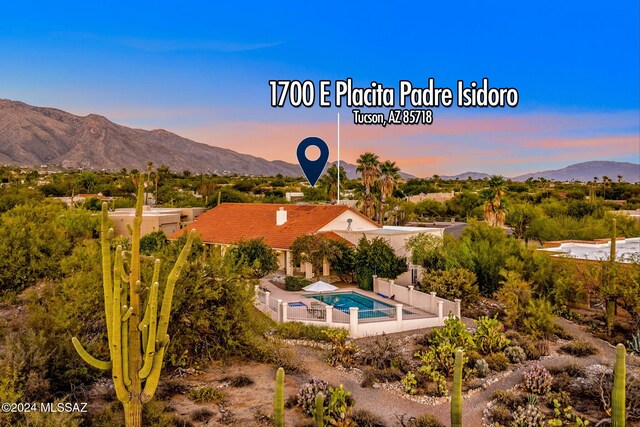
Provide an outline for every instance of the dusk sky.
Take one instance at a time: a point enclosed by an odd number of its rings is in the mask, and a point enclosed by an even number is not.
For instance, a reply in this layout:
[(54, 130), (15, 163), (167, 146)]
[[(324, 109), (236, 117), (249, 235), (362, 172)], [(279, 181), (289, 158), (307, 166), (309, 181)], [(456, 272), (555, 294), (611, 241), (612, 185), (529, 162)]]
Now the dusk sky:
[[(374, 151), (385, 159), (395, 160), (403, 170), (423, 177), (474, 171), (511, 175), (561, 167), (581, 161), (596, 160), (640, 161), (640, 58), (639, 1), (611, 2), (533, 2), (530, 7), (518, 2), (492, 2), (488, 7), (475, 2), (422, 2), (412, 8), (389, 2), (338, 2), (312, 6), (305, 3), (173, 2), (7, 2), (0, 15), (0, 97), (36, 105), (55, 107), (80, 115), (98, 113), (122, 125), (148, 129), (163, 128), (197, 141), (271, 159), (295, 161), (295, 147), (304, 136), (319, 136), (329, 143), (335, 160), (336, 114), (341, 113), (342, 159), (352, 162), (363, 151)], [(517, 87), (521, 102), (516, 109), (435, 109), (433, 126), (354, 126), (350, 109), (291, 108), (275, 109), (270, 106), (269, 79), (332, 80), (350, 78), (365, 88), (373, 80), (395, 88), (401, 79), (411, 80), (415, 86), (426, 86), (428, 77), (434, 77), (438, 85), (454, 87), (458, 78), (468, 82), (488, 77), (492, 87)]]

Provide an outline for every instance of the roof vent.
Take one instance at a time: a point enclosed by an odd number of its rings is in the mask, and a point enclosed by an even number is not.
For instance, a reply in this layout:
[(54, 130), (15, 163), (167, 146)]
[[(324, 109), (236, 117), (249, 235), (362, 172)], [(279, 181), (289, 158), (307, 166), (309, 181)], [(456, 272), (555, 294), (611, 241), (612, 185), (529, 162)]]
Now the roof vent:
[(353, 219), (352, 218), (348, 218), (347, 221), (347, 231), (351, 231), (352, 229), (351, 225), (353, 221)]
[(283, 208), (285, 207), (280, 207), (278, 211), (276, 213), (276, 226), (280, 226), (286, 223), (287, 221), (287, 211)]

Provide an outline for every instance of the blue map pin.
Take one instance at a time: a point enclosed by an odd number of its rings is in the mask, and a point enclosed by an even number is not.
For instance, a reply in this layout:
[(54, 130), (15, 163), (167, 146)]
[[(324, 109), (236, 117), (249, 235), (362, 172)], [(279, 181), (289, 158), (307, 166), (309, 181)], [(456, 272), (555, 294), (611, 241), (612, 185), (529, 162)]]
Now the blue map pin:
[[(314, 186), (322, 173), (329, 156), (329, 147), (323, 140), (317, 137), (308, 137), (301, 141), (297, 148), (297, 159), (305, 176), (311, 185)], [(311, 146), (316, 146), (320, 151), (320, 156), (315, 160), (309, 160), (306, 156), (306, 149)]]

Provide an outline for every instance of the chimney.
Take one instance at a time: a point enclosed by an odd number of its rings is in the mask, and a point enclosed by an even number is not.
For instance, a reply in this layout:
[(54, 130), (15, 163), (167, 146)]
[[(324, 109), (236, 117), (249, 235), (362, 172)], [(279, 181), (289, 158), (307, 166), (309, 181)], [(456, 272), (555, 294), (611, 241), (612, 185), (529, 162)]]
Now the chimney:
[(287, 211), (283, 208), (285, 207), (280, 207), (278, 211), (276, 213), (276, 225), (278, 226), (282, 225), (287, 222)]

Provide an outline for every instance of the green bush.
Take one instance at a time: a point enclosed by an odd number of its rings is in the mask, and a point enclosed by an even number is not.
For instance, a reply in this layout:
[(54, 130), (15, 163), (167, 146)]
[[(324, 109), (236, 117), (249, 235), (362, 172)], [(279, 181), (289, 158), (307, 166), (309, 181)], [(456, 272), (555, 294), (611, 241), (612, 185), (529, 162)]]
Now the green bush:
[(560, 352), (572, 355), (578, 357), (583, 357), (593, 355), (598, 353), (598, 349), (592, 344), (588, 342), (582, 341), (574, 341), (563, 345), (559, 348)]
[(485, 359), (490, 369), (494, 371), (499, 372), (505, 371), (508, 367), (510, 362), (508, 357), (502, 352), (499, 352), (486, 356)]
[(357, 409), (352, 412), (351, 418), (355, 425), (359, 427), (386, 427), (384, 420), (380, 417), (364, 409)]
[(285, 289), (288, 291), (299, 291), (303, 288), (311, 284), (311, 281), (299, 276), (287, 276), (285, 279)]
[(251, 276), (255, 278), (260, 278), (277, 270), (279, 265), (277, 255), (269, 246), (265, 244), (263, 238), (258, 238), (235, 243), (229, 250), (229, 256), (233, 257), (235, 261), (244, 265), (251, 271)]
[(329, 336), (324, 331), (330, 328), (326, 326), (317, 326), (300, 322), (286, 322), (277, 325), (274, 330), (274, 334), (279, 337), (285, 339), (295, 339), (316, 341), (323, 342), (330, 342)]
[(225, 392), (221, 390), (208, 386), (202, 386), (195, 388), (191, 389), (187, 394), (189, 398), (196, 403), (206, 403), (213, 402), (218, 403), (226, 401), (227, 396)]
[(406, 258), (397, 256), (388, 241), (380, 237), (369, 240), (364, 236), (359, 242), (356, 250), (355, 263), (356, 273), (359, 286), (364, 289), (368, 290), (372, 289), (372, 277), (375, 273), (378, 277), (390, 279), (395, 279), (401, 274), (407, 271), (407, 262)]
[(491, 318), (487, 316), (482, 316), (476, 321), (476, 330), (473, 335), (477, 350), (482, 354), (486, 355), (501, 351), (511, 342), (505, 337), (503, 332), (504, 328), (502, 324), (495, 318)]
[(148, 255), (152, 255), (159, 251), (167, 245), (167, 238), (166, 234), (162, 231), (156, 231), (143, 236), (140, 240), (140, 247), (141, 253)]
[(412, 425), (414, 427), (445, 427), (445, 424), (438, 420), (434, 415), (430, 414), (424, 414), (419, 416), (418, 416)]
[(479, 296), (479, 289), (476, 282), (476, 275), (472, 272), (464, 268), (455, 268), (448, 270), (425, 271), (416, 289), (424, 292), (436, 292), (438, 296), (449, 300), (460, 299), (465, 303), (473, 302)]

